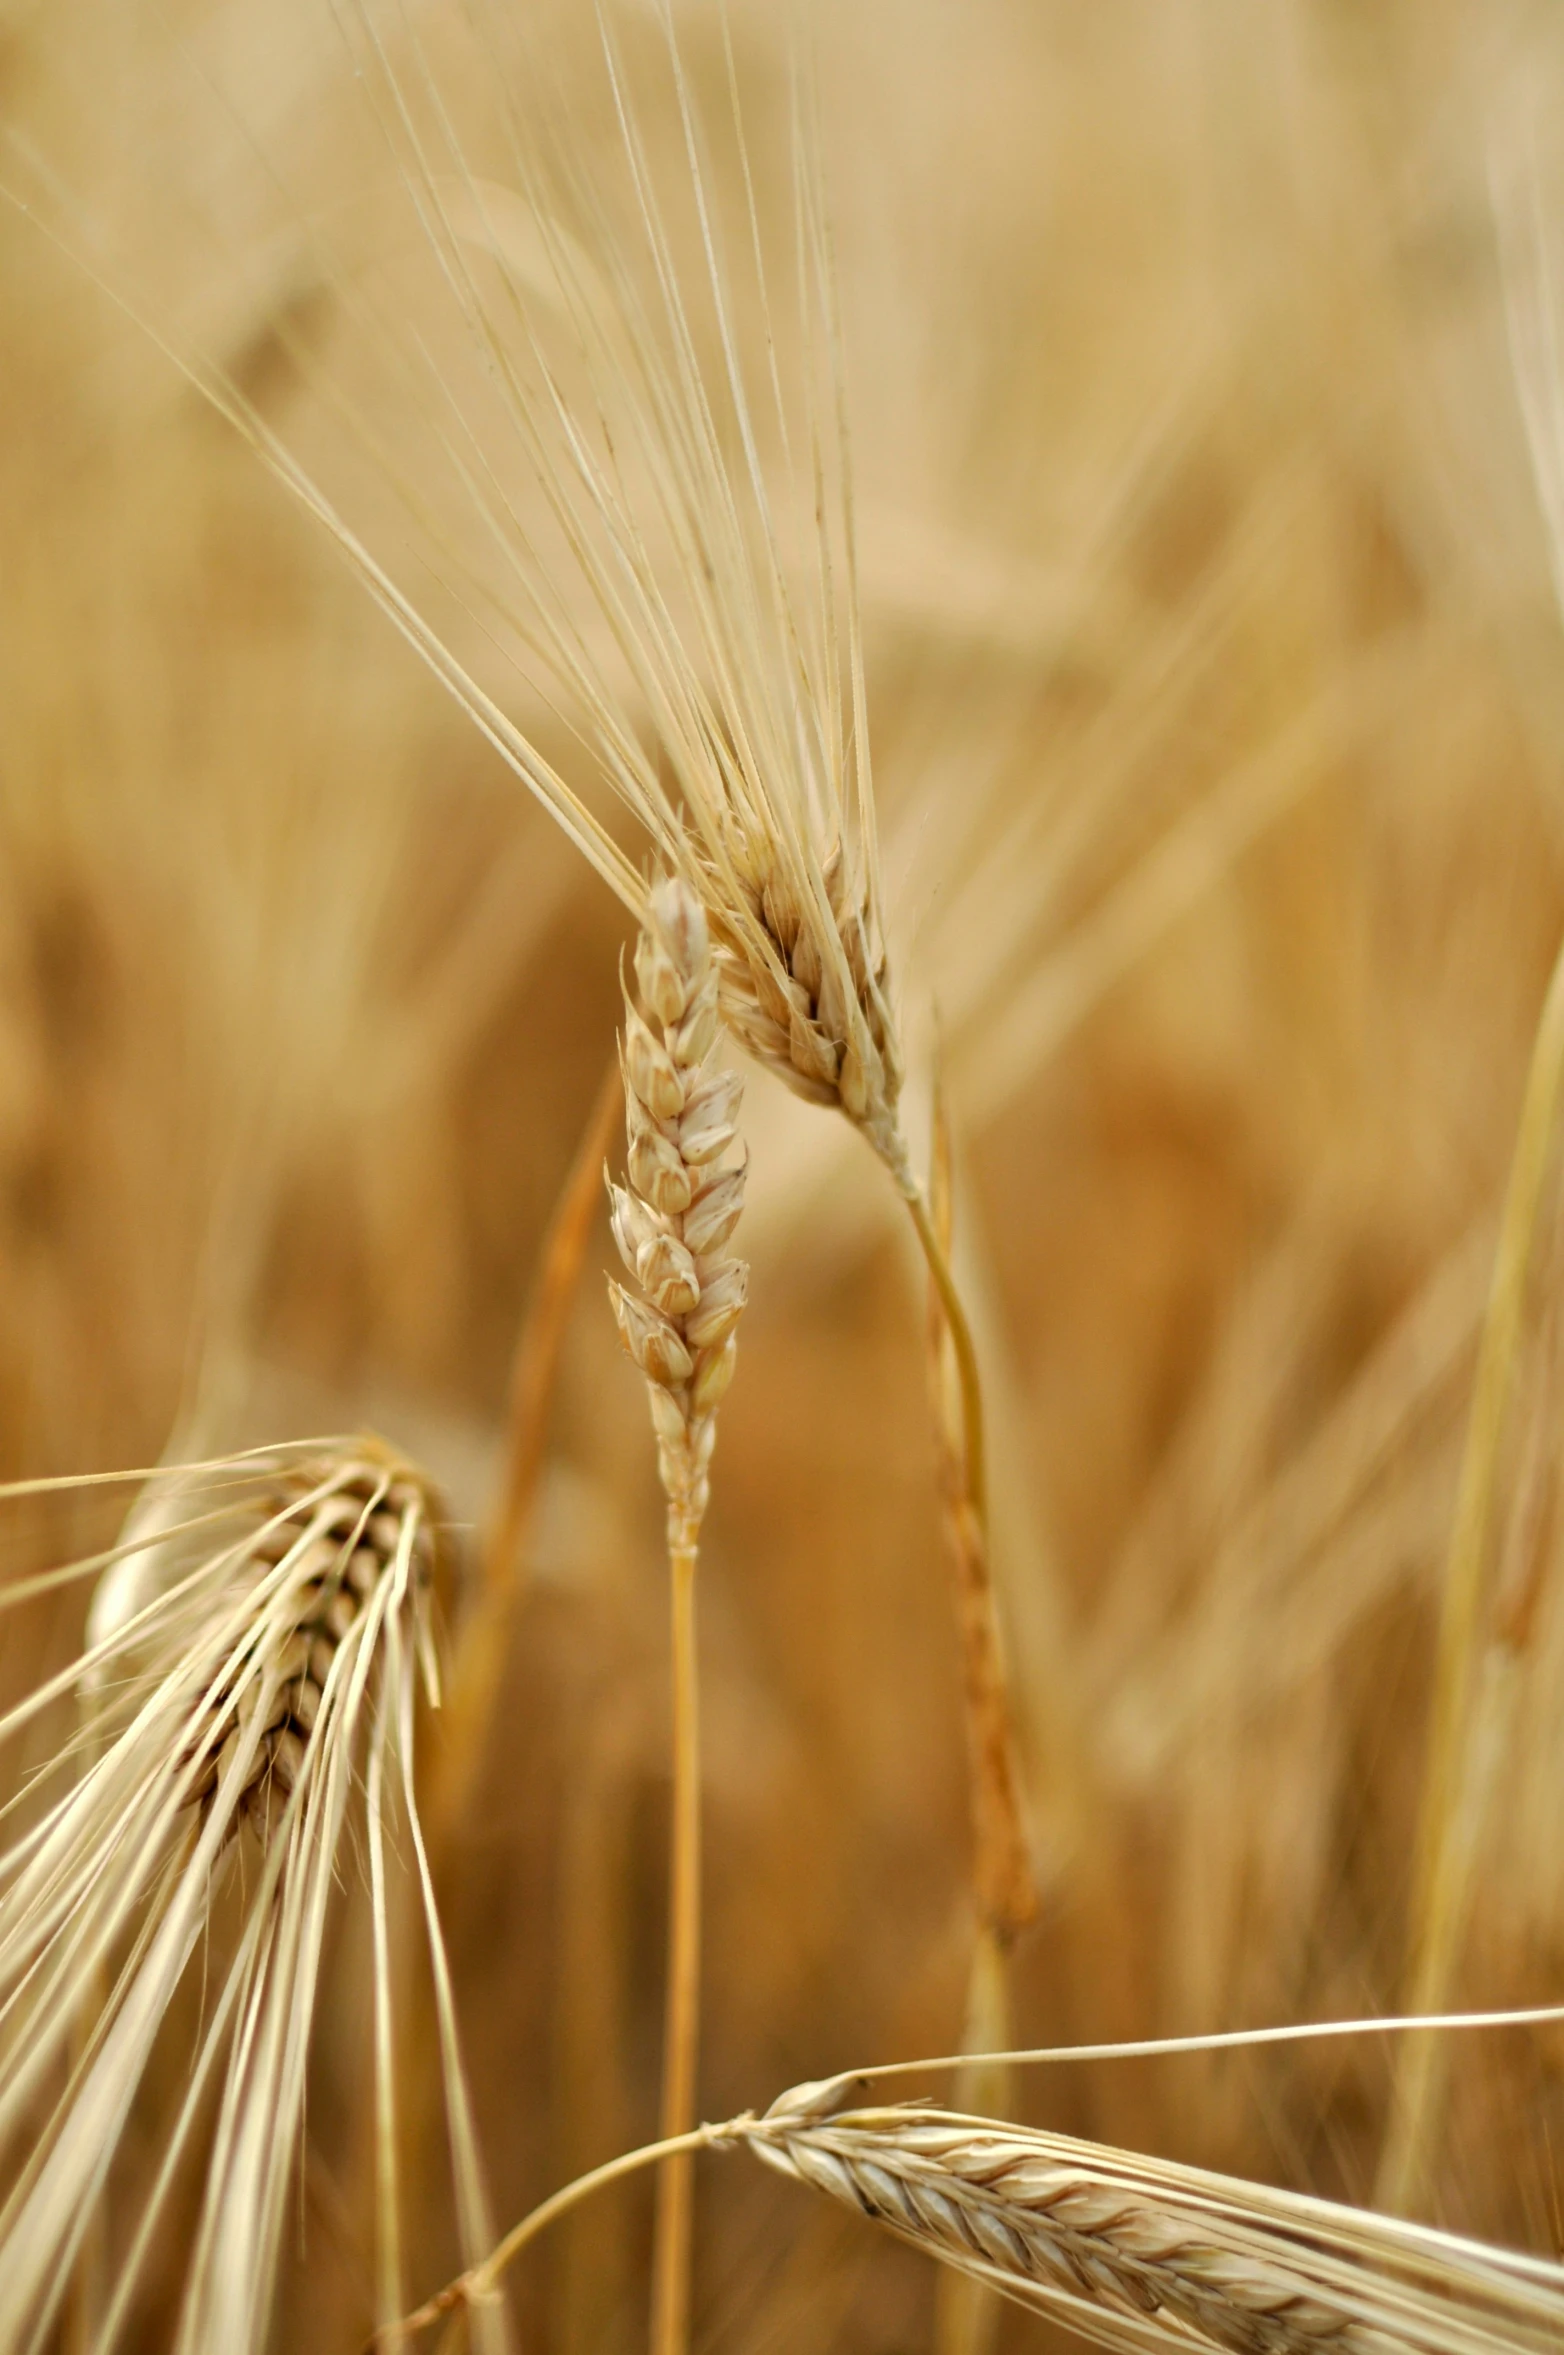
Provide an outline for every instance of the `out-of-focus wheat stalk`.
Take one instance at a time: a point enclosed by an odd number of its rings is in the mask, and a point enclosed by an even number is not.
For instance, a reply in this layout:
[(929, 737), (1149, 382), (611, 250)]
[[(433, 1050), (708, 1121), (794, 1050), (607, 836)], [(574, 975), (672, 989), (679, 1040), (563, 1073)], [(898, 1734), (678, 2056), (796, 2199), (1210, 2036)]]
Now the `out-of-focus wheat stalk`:
[(543, 1245), (535, 1293), (520, 1335), (511, 1374), (505, 1420), (505, 1447), (496, 1502), (484, 1545), (483, 1578), (486, 1591), (514, 1592), (519, 1575), (518, 1555), (547, 1451), (547, 1412), (554, 1389), (566, 1322), (574, 1299), (592, 1216), (598, 1209), (601, 1167), (622, 1101), (622, 1084), (616, 1058), (606, 1069), (564, 1183)]
[[(1437, 1668), (1414, 1873), (1405, 2010), (1433, 2014), (1448, 2008), (1491, 1788), (1490, 1764), (1479, 1754), (1496, 1735), (1477, 1699), (1490, 1678), (1523, 1639), (1531, 1612), (1491, 1628), (1494, 1537), (1503, 1455), (1512, 1415), (1544, 1190), (1554, 1158), (1564, 1069), (1564, 957), (1562, 952), (1544, 1003), (1526, 1089), (1478, 1363), (1458, 1504), (1443, 1592)], [(1446, 2046), (1431, 2035), (1410, 2041), (1398, 2072), (1377, 2191), (1381, 2203), (1400, 2214), (1423, 2202), (1435, 2161)]]
[[(1511, 1438), (1550, 1185), (1556, 1186), (1560, 1108), (1564, 1092), (1564, 955), (1561, 948), (1545, 995), (1530, 1060), (1478, 1360), (1456, 1512), (1442, 1594), (1436, 1673), (1417, 1835), (1404, 2008), (1434, 2014), (1448, 2007), (1456, 1981), (1492, 1801), (1509, 1744), (1513, 1685), (1536, 1620), (1541, 1565), (1528, 1563), (1503, 1609), (1496, 1603), (1498, 1541), (1506, 1475), (1516, 1471)], [(1558, 579), (1564, 584), (1560, 366), (1535, 161), (1520, 205), (1507, 190), (1497, 206), (1510, 264), (1506, 281), (1516, 379), (1530, 434), (1534, 470)], [(1401, 2056), (1376, 2186), (1379, 2203), (1402, 2215), (1426, 2203), (1436, 2168), (1448, 2067), (1444, 2039), (1414, 2038)]]
[(549, 1223), (532, 1296), (517, 1341), (508, 1392), (498, 1493), (484, 1537), (479, 1591), (460, 1630), (447, 1679), (448, 1704), (431, 1759), (425, 1811), (431, 1852), (438, 1854), (462, 1820), (471, 1800), (524, 1591), (521, 1552), (546, 1457), (549, 1413), (593, 1219), (599, 1208), (602, 1163), (623, 1095), (617, 1059), (605, 1072)]
[[(997, 1622), (992, 1599), (983, 1465), (973, 1465), (951, 1346), (951, 1329), (939, 1288), (931, 1280), (929, 1311), (930, 1379), (962, 1659), (972, 1816), (975, 1933), (962, 2042), (973, 2058), (957, 2079), (958, 2107), (1003, 2116), (1009, 2107), (1009, 2070), (996, 2056), (1013, 2043), (1009, 1978), (1012, 1943), (1037, 1912), (1037, 1893), (1024, 1826), (1014, 1734), (1005, 1692), (993, 1682), (1001, 1667), (990, 1639)], [(992, 2300), (975, 2280), (941, 2277), (937, 2342), (944, 2355), (977, 2355), (991, 2343), (996, 2318)], [(928, 1203), (933, 1230), (947, 1265), (953, 1248), (953, 1155), (944, 1087), (936, 1070)]]

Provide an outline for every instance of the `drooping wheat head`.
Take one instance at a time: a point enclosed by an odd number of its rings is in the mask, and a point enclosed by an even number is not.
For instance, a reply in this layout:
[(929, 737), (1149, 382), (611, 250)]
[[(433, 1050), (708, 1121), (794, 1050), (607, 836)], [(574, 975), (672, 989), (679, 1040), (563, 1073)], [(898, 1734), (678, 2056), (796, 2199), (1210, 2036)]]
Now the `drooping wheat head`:
[(807, 1100), (839, 1108), (864, 1132), (904, 1185), (906, 1155), (897, 1110), (904, 1065), (892, 1006), (888, 962), (866, 881), (853, 882), (839, 841), (832, 846), (802, 896), (791, 881), (773, 843), (749, 844), (734, 865), (754, 932), (749, 935), (724, 918), (721, 957), (724, 1018), (751, 1052)]
[(763, 2118), (726, 2128), (774, 2166), (883, 2224), (907, 2241), (1100, 2345), (1131, 2355), (1195, 2346), (1248, 2355), (1495, 2355), (1554, 2347), (1564, 2327), (1564, 2269), (1379, 2216), (1039, 2131), (919, 2108), (831, 2113), (832, 2087), (801, 2087), (782, 2097)]

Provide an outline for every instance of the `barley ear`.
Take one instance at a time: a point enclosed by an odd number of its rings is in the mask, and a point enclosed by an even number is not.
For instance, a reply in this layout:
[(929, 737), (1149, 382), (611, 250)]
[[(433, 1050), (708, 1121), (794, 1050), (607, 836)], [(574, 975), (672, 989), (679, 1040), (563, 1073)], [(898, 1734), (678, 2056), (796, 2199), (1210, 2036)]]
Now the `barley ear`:
[[(118, 2343), (192, 2145), (209, 2127), (204, 2190), (171, 2347), (180, 2355), (214, 2347), (254, 2355), (266, 2344), (304, 2124), (309, 2053), (328, 1916), (359, 1789), (364, 1787), (376, 1927), (376, 2117), (382, 2128), (380, 2305), (391, 2316), (401, 2303), (385, 1940), (384, 1792), (395, 1761), (415, 1844), (410, 1744), (416, 1678), (432, 1682), (431, 1612), (443, 1569), (442, 1508), (424, 1477), (378, 1442), (364, 1439), (277, 1450), (162, 1474), (135, 1510), (98, 1586), (82, 1659), (0, 1721), (3, 1740), (76, 1682), (94, 1697), (89, 1739), (69, 1744), (47, 1771), (57, 1792), (42, 1828), (0, 1853), (0, 2153), (14, 2168), (0, 2213), (0, 2347), (43, 2344), (75, 2282), (75, 2326), (103, 2349)], [(212, 1976), (182, 2100), (148, 2165), (114, 2170), (143, 2079), (187, 1971), (207, 1967), (210, 1905), (222, 1880), (238, 1883), (234, 1943)], [(490, 2239), (461, 2086), (450, 2091), (462, 2239), (475, 2254)], [(113, 2279), (93, 2280), (91, 2228), (111, 2200), (124, 2208)], [(484, 2317), (478, 2335), (500, 2355), (504, 2322)]]
[[(734, 1140), (741, 1084), (733, 1074), (708, 1067), (719, 1026), (718, 977), (705, 910), (687, 882), (670, 876), (653, 886), (634, 960), (639, 1003), (627, 987), (621, 1062), (626, 1104), (629, 1184), (610, 1187), (612, 1231), (631, 1285), (610, 1284), (611, 1303), (625, 1348), (645, 1374), (666, 1508), (671, 1582), (674, 1742), (669, 1935), (661, 2131), (665, 2139), (683, 2135), (693, 2123), (698, 2030), (700, 1872), (698, 1695), (694, 1590), (699, 1534), (708, 1498), (716, 1412), (734, 1372), (736, 1327), (747, 1297), (748, 1269), (727, 1250), (743, 1206), (744, 1168), (725, 1159)], [(682, 2152), (666, 2160), (660, 2173), (653, 2281), (653, 2355), (679, 2355), (688, 2342), (692, 2178), (690, 2155)]]
[(1564, 2329), (1564, 2271), (1377, 2215), (1041, 2131), (919, 2108), (838, 2113), (783, 2101), (759, 2120), (733, 2121), (727, 2131), (777, 2168), (882, 2225), (928, 2255), (1118, 2355), (1380, 2355), (1543, 2355)]

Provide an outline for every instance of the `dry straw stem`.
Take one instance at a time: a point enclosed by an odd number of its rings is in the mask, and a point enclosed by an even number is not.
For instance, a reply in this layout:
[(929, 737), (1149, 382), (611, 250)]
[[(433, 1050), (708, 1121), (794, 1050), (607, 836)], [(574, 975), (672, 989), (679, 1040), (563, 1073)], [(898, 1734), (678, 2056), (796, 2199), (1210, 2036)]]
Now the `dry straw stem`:
[[(1474, 1696), (1502, 1674), (1531, 1617), (1496, 1619), (1492, 1605), (1501, 1466), (1512, 1421), (1541, 1209), (1554, 1156), (1564, 1069), (1564, 954), (1561, 950), (1549, 983), (1532, 1053), (1480, 1349), (1460, 1485), (1442, 1596), (1433, 1703), (1416, 1846), (1404, 2009), (1415, 2014), (1444, 2011), (1458, 1974), (1481, 1827), (1485, 1737), (1494, 1722), (1492, 1710), (1474, 1707)], [(1447, 2070), (1444, 2040), (1431, 2036), (1410, 2040), (1399, 2065), (1375, 2195), (1382, 2206), (1403, 2214), (1426, 2199), (1435, 2164)]]
[(981, 1389), (969, 1327), (949, 1276), (953, 1221), (952, 1140), (943, 1085), (936, 1082), (927, 1225), (936, 1249), (929, 1290), (931, 1383), (946, 1526), (954, 1573), (961, 1648), (974, 1836), (974, 1876), (980, 1928), (1002, 1957), (1019, 1931), (1036, 1915), (1037, 1893), (1023, 1820), (1020, 1772), (1000, 1641), (988, 1547), (986, 1471)]
[(563, 2186), (513, 2227), (483, 2261), (452, 2281), (417, 2309), (375, 2332), (364, 2355), (397, 2347), (441, 2320), (482, 2306), (493, 2299), (498, 2278), (521, 2251), (558, 2219), (591, 2195), (649, 2167), (693, 2156), (722, 2137), (725, 2130), (705, 2125), (620, 2155)]
[(951, 1146), (942, 1090), (936, 1084), (930, 1193), (908, 1183), (902, 1188), (930, 1275), (930, 1330), (936, 1432), (947, 1527), (955, 1577), (974, 1845), (974, 1878), (979, 1934), (969, 1998), (969, 2027), (974, 2044), (1004, 2043), (1008, 2024), (1006, 1960), (1011, 1943), (1037, 1912), (1037, 1892), (1023, 1815), (1018, 1753), (989, 1557), (987, 1459), (983, 1392), (973, 1333), (951, 1266)]
[[(956, 1379), (950, 1323), (938, 1286), (929, 1283), (930, 1383), (948, 1542), (954, 1574), (969, 1762), (977, 1917), (962, 2043), (974, 2058), (957, 2079), (959, 2106), (1001, 2115), (1010, 2107), (1008, 2067), (998, 2058), (1011, 2039), (1010, 1950), (1016, 1934), (1037, 1913), (1037, 1894), (1023, 1822), (1019, 1768), (998, 1639), (981, 1487), (974, 1496), (961, 1391)], [(936, 2343), (942, 2355), (977, 2355), (991, 2342), (996, 2316), (993, 2300), (974, 2282), (947, 2275), (941, 2282)], [(929, 1203), (932, 1227), (948, 1264), (953, 1236), (953, 1152), (942, 1074), (937, 1066), (933, 1102)]]
[[(736, 1361), (736, 1327), (747, 1297), (748, 1269), (727, 1248), (742, 1213), (745, 1169), (724, 1161), (734, 1137), (742, 1083), (709, 1063), (719, 1031), (718, 977), (704, 910), (687, 883), (667, 876), (652, 888), (635, 958), (640, 1006), (627, 990), (621, 1058), (627, 1120), (629, 1187), (611, 1187), (613, 1235), (636, 1292), (612, 1282), (611, 1302), (625, 1348), (646, 1377), (667, 1514), (671, 1590), (673, 1779), (662, 2124), (665, 2139), (681, 2134), (693, 2124), (698, 2040), (700, 1956), (700, 1761), (695, 1589), (699, 1536), (707, 1503), (718, 1406), (731, 1381)], [(677, 2355), (687, 2345), (693, 2178), (689, 2157), (677, 2156), (661, 2170), (654, 2251), (652, 2344), (656, 2355)]]
[[(109, 2170), (183, 1977), (208, 1940), (218, 1888), (238, 1876), (242, 1917), (224, 1968), (213, 1968), (202, 2030), (165, 2143), (142, 2177), (142, 2199), (89, 2344), (106, 2351), (120, 2339), (184, 2154), (217, 2096), (203, 2194), (174, 2345), (181, 2351), (264, 2346), (302, 2125), (308, 2056), (327, 1916), (356, 1790), (362, 1783), (374, 1917), (377, 2113), (387, 2130), (379, 2207), (381, 2312), (402, 2303), (390, 2055), (391, 1989), (385, 1966), (386, 1850), (393, 1775), (418, 1861), (438, 1990), (460, 2226), (470, 2246), (489, 2238), (412, 1791), (414, 1680), (436, 1693), (431, 1617), (442, 1514), (424, 1477), (374, 1440), (284, 1449), (154, 1480), (102, 1571), (81, 1659), (5, 1718), (0, 1736), (12, 1740), (75, 1687), (90, 1697), (88, 1735), (61, 1750), (33, 1795), (35, 1818), (0, 1861), (0, 2145), (28, 2139), (0, 2206), (0, 2345), (34, 2347), (50, 2330), (87, 2227), (108, 2197)], [(79, 2050), (70, 2049), (89, 1998), (96, 2010)], [(482, 2336), (498, 2350), (504, 2328), (491, 2321)]]

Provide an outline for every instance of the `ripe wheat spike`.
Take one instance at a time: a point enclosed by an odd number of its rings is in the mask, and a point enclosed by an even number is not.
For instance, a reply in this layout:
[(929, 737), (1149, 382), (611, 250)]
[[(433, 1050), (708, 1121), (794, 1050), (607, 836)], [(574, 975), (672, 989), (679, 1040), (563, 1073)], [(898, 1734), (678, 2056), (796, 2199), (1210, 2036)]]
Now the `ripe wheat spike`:
[[(665, 1496), (671, 1587), (674, 1752), (668, 1960), (661, 2116), (664, 2137), (684, 2133), (694, 2122), (699, 2009), (700, 1785), (695, 1579), (719, 1404), (734, 1376), (737, 1326), (747, 1298), (748, 1268), (727, 1250), (742, 1213), (746, 1167), (726, 1164), (743, 1088), (737, 1075), (708, 1065), (719, 1030), (718, 982), (704, 910), (688, 884), (664, 877), (653, 887), (635, 955), (640, 1007), (626, 988), (621, 1057), (627, 1116), (629, 1186), (610, 1188), (614, 1239), (636, 1291), (611, 1282), (610, 1298), (625, 1348), (646, 1378)], [(689, 2155), (672, 2157), (660, 2175), (653, 2289), (654, 2355), (678, 2355), (688, 2342), (692, 2177)]]
[(1121, 2355), (1197, 2346), (1246, 2355), (1540, 2355), (1564, 2333), (1564, 2269), (1377, 2215), (1021, 2127), (912, 2107), (830, 2114), (832, 2087), (803, 2087), (781, 2097), (762, 2120), (736, 2128), (758, 2155), (935, 2256)]
[[(411, 1775), (415, 1683), (437, 1699), (432, 1610), (443, 1563), (440, 1504), (423, 1475), (374, 1440), (291, 1448), (157, 1477), (136, 1506), (94, 1594), (83, 1657), (0, 1724), (8, 1738), (77, 1689), (81, 1724), (45, 1772), (38, 1816), (0, 1861), (0, 2145), (29, 2139), (0, 2210), (0, 2346), (38, 2345), (74, 2287), (80, 2341), (106, 2351), (122, 2336), (186, 2146), (208, 2132), (204, 2191), (174, 2344), (182, 2355), (264, 2347), (302, 2128), (308, 2058), (325, 1927), (361, 1782), (374, 1914), (377, 2116), (394, 2123), (385, 1910), (392, 1781), (421, 1866)], [(107, 2280), (80, 2260), (102, 2231), (113, 2160), (180, 1985), (192, 1967), (211, 1972), (203, 2025), (181, 2100)], [(488, 2229), (426, 1875), (421, 1873), (440, 2008), (459, 2213), (468, 2244), (480, 2247)], [(381, 2180), (379, 2304), (392, 2311), (402, 2296), (394, 2168)], [(214, 1927), (219, 1892), (237, 1881), (240, 1919), (231, 1943)], [(488, 2314), (474, 2325), (489, 2348), (504, 2346), (502, 2319)], [(216, 2084), (215, 2124), (201, 2123)]]

